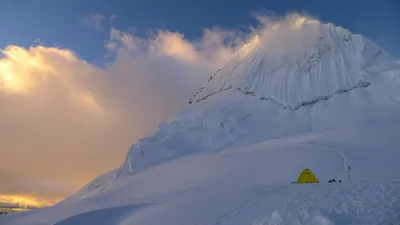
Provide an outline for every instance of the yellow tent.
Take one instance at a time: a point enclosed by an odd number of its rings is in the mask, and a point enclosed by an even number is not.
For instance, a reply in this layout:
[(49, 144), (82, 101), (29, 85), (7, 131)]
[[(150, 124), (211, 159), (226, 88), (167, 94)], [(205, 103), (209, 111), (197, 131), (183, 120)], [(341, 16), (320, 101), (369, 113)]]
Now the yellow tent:
[(303, 170), (299, 177), (297, 181), (297, 183), (319, 183), (319, 181), (315, 175), (314, 175), (310, 169), (307, 169)]

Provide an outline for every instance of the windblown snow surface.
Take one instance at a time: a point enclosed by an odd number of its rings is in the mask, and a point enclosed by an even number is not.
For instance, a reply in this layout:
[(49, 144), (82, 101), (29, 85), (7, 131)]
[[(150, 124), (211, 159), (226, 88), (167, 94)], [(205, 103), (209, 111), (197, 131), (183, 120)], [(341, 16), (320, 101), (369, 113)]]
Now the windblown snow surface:
[[(248, 44), (242, 47), (225, 67), (219, 70), (195, 93), (188, 106), (167, 123), (163, 123), (152, 136), (142, 139), (132, 146), (123, 165), (119, 168), (97, 178), (74, 195), (52, 207), (0, 217), (0, 224), (9, 225), (33, 224), (84, 225), (88, 224), (115, 225), (191, 225), (226, 224), (232, 225), (291, 224), (400, 224), (400, 107), (400, 63), (365, 37), (353, 34), (342, 28), (303, 18), (297, 18), (292, 21), (278, 24), (251, 37)], [(305, 168), (311, 169), (322, 183), (316, 184), (291, 184)], [(327, 183), (331, 178), (340, 179), (342, 183)], [(275, 43), (285, 38), (284, 46)], [(348, 165), (351, 169), (349, 182)]]

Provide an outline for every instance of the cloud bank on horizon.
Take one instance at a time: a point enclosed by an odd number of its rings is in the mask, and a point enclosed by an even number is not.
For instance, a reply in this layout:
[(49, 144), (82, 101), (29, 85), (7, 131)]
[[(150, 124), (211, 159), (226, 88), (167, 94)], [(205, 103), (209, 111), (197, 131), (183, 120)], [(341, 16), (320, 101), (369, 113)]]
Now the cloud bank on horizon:
[[(168, 119), (180, 108), (186, 105), (190, 96), (207, 78), (214, 71), (226, 63), (234, 52), (237, 45), (243, 41), (244, 35), (240, 33), (216, 28), (205, 29), (202, 38), (192, 42), (185, 39), (183, 34), (160, 30), (150, 37), (141, 37), (110, 27), (110, 37), (105, 46), (113, 56), (113, 61), (101, 67), (89, 63), (82, 59), (72, 50), (46, 46), (36, 43), (28, 49), (14, 44), (0, 50), (0, 152), (3, 156), (0, 160), (0, 196), (39, 196), (47, 199), (41, 205), (47, 205), (48, 200), (54, 202), (68, 195), (98, 175), (121, 164), (131, 144), (139, 138), (150, 134), (160, 122)], [(88, 23), (94, 29), (102, 29), (104, 22), (110, 20), (105, 17), (92, 15)], [(0, 203), (11, 203), (10, 199), (0, 197)]]
[[(131, 144), (139, 138), (150, 134), (159, 123), (171, 117), (176, 111), (185, 106), (192, 95), (216, 70), (224, 65), (247, 39), (255, 35), (265, 35), (279, 24), (295, 28), (306, 18), (297, 14), (292, 14), (285, 17), (273, 17), (257, 16), (260, 24), (256, 27), (249, 27), (249, 32), (211, 28), (204, 29), (201, 39), (194, 41), (187, 40), (183, 34), (160, 29), (146, 38), (110, 27), (110, 39), (106, 41), (105, 46), (113, 56), (113, 61), (101, 67), (88, 63), (71, 50), (45, 46), (38, 43), (28, 48), (12, 45), (0, 50), (0, 152), (4, 157), (0, 158), (0, 181), (0, 195), (8, 196), (36, 196), (47, 199), (38, 205), (47, 205), (71, 194), (91, 179), (121, 164)], [(85, 19), (89, 27), (99, 30), (104, 28), (104, 23), (113, 19), (94, 14)], [(0, 198), (0, 203), (11, 203), (5, 198)], [(285, 37), (282, 41), (274, 45), (285, 45)]]

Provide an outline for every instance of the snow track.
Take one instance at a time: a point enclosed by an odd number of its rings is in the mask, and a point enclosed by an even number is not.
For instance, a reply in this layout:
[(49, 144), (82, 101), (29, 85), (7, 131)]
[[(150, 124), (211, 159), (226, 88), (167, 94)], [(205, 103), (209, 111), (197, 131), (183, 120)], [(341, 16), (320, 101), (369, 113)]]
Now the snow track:
[(335, 177), (332, 178), (337, 179), (342, 179), (342, 181), (345, 181), (346, 174), (348, 165), (349, 165), (346, 157), (341, 151), (335, 150), (337, 149), (322, 146), (310, 144), (299, 144), (297, 145), (312, 147), (335, 152), (341, 156), (342, 160), (342, 170), (340, 174)]

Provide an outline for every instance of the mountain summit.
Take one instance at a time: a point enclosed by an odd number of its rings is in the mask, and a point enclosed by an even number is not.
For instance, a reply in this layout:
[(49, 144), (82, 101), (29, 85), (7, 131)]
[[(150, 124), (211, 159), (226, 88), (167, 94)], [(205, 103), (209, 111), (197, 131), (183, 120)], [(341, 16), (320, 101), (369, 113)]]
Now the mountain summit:
[(263, 33), (254, 35), (247, 44), (242, 47), (233, 57), (229, 63), (210, 77), (207, 83), (197, 91), (189, 103), (197, 103), (221, 92), (228, 91), (237, 91), (254, 96), (262, 100), (272, 100), (286, 108), (296, 110), (302, 106), (312, 104), (321, 100), (327, 100), (335, 94), (350, 91), (356, 88), (363, 88), (370, 85), (370, 81), (365, 69), (383, 62), (393, 60), (390, 55), (366, 38), (360, 35), (354, 35), (347, 30), (330, 24), (322, 24), (317, 21), (300, 17), (288, 22), (279, 24)]

